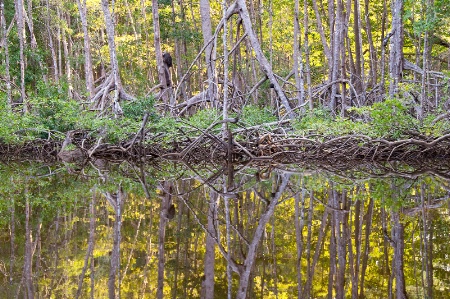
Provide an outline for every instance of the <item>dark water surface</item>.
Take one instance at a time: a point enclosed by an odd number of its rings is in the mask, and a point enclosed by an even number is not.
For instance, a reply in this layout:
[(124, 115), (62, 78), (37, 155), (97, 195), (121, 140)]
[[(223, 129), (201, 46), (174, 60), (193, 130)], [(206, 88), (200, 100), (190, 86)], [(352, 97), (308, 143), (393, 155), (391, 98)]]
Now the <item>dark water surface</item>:
[(111, 164), (98, 160), (84, 165), (25, 163), (0, 164), (0, 298), (291, 298), (450, 298), (450, 171), (439, 165), (418, 168), (401, 165), (359, 165), (358, 169), (305, 167), (293, 165), (224, 165), (191, 166), (172, 163), (138, 167), (129, 163)]

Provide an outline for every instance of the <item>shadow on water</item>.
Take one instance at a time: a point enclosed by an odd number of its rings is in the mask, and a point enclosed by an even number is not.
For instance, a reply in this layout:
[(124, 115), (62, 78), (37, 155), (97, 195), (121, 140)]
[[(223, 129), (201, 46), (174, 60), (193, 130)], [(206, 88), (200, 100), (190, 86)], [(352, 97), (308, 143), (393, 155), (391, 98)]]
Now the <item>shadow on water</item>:
[(289, 165), (263, 164), (187, 165), (182, 163), (168, 162), (153, 165), (113, 164), (98, 159), (85, 165), (22, 163), (0, 164), (0, 298), (228, 298), (327, 298), (447, 298), (450, 291), (449, 243), (450, 219), (450, 167), (443, 165), (406, 165), (398, 163), (343, 165)]

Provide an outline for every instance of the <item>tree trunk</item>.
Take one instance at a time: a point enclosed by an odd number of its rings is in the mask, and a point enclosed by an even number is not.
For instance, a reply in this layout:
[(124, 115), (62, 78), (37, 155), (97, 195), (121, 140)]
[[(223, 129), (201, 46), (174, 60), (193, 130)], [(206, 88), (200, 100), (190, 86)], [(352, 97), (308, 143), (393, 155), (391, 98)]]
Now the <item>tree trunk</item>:
[(152, 0), (153, 27), (154, 35), (154, 45), (158, 72), (158, 76), (161, 87), (161, 94), (163, 101), (165, 105), (169, 105), (169, 101), (170, 97), (168, 90), (168, 83), (166, 80), (165, 72), (165, 68), (163, 60), (163, 54), (161, 49), (160, 32), (159, 16), (158, 1), (156, 0)]
[(295, 0), (294, 11), (294, 54), (293, 52), (294, 60), (294, 73), (296, 84), (297, 92), (298, 106), (300, 107), (304, 104), (305, 98), (304, 86), (303, 71), (303, 57), (301, 48), (300, 36), (299, 13), (299, 0)]
[(17, 27), (19, 42), (19, 50), (20, 72), (20, 89), (22, 104), (22, 109), (24, 113), (28, 113), (28, 104), (25, 91), (25, 53), (24, 55), (25, 47), (25, 42), (26, 38), (25, 33), (25, 28), (24, 19), (25, 21), (24, 12), (24, 7), (23, 0), (16, 0), (15, 4), (16, 8), (16, 17)]
[(390, 39), (389, 71), (390, 75), (389, 95), (391, 98), (398, 95), (398, 86), (400, 81), (402, 77), (403, 65), (403, 24), (402, 20), (403, 12), (403, 4), (404, 0), (394, 0), (392, 3), (392, 26), (390, 34), (392, 35)]
[(94, 82), (92, 62), (91, 55), (90, 43), (90, 39), (88, 29), (87, 19), (86, 0), (83, 1), (83, 4), (81, 4), (81, 0), (77, 0), (78, 8), (80, 16), (83, 33), (84, 51), (84, 66), (85, 74), (86, 88), (88, 92), (88, 98), (92, 99), (94, 95)]
[(5, 58), (4, 62), (5, 68), (6, 93), (7, 101), (7, 106), (10, 111), (12, 107), (12, 103), (11, 82), (10, 72), (9, 51), (9, 44), (7, 34), (5, 14), (4, 0), (0, 0), (0, 19), (1, 29), (2, 33), (0, 37), (2, 42), (0, 42), (0, 44), (3, 44)]
[(212, 31), (210, 11), (210, 1), (206, 0), (200, 0), (200, 9), (201, 21), (203, 40), (204, 46), (206, 46), (205, 51), (205, 61), (207, 69), (208, 85), (208, 97), (213, 103), (216, 98), (217, 86), (217, 82), (215, 74), (215, 62), (216, 58), (215, 51), (213, 51), (212, 35)]

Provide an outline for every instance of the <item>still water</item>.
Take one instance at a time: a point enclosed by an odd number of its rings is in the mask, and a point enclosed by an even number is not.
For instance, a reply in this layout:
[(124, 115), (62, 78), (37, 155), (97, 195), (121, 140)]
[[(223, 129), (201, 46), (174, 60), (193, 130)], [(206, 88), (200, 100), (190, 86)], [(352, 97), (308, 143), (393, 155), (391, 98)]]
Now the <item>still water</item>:
[(98, 160), (81, 165), (64, 164), (16, 163), (0, 164), (0, 298), (450, 298), (450, 171), (442, 167), (413, 167), (402, 165), (359, 165), (353, 169), (291, 165), (208, 165), (194, 166), (172, 163), (138, 166), (125, 162), (113, 164)]

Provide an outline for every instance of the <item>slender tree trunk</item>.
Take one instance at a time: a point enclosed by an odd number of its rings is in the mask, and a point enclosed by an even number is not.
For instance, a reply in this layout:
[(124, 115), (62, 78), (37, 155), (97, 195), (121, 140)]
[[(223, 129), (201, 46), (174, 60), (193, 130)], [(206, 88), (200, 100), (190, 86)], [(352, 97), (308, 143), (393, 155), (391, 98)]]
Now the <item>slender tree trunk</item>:
[(159, 81), (161, 85), (161, 93), (163, 101), (167, 106), (169, 103), (168, 82), (166, 82), (165, 71), (164, 73), (165, 67), (163, 61), (163, 54), (161, 49), (160, 32), (159, 16), (158, 1), (156, 0), (152, 0), (153, 27), (154, 35), (154, 44), (158, 74)]
[(50, 12), (49, 0), (46, 0), (46, 13), (47, 11), (46, 23), (48, 38), (48, 45), (50, 49), (51, 53), (52, 60), (53, 66), (53, 75), (56, 83), (59, 79), (58, 66), (57, 57), (53, 41), (53, 38), (51, 30), (50, 23), (51, 19)]
[(303, 23), (304, 37), (305, 59), (305, 69), (307, 84), (307, 91), (309, 103), (309, 110), (312, 111), (314, 107), (313, 99), (312, 94), (312, 86), (311, 75), (310, 60), (309, 37), (309, 29), (308, 6), (308, 0), (304, 0), (304, 7), (303, 12), (304, 16)]
[(22, 109), (24, 113), (28, 113), (28, 104), (25, 91), (25, 53), (24, 55), (25, 47), (25, 42), (26, 38), (25, 33), (25, 28), (24, 19), (25, 21), (24, 12), (24, 7), (23, 0), (16, 0), (15, 4), (16, 6), (16, 17), (17, 27), (19, 42), (19, 52), (20, 74), (20, 89), (22, 104), (23, 105)]
[(294, 54), (293, 52), (294, 58), (294, 74), (296, 83), (298, 103), (298, 106), (302, 106), (304, 103), (305, 93), (304, 89), (303, 68), (303, 57), (301, 47), (300, 37), (299, 12), (299, 0), (295, 0), (294, 11)]
[(8, 110), (9, 108), (11, 111), (13, 101), (12, 103), (11, 82), (10, 73), (9, 50), (9, 43), (7, 34), (5, 14), (4, 0), (0, 0), (0, 19), (1, 29), (2, 33), (0, 37), (3, 42), (4, 53), (5, 57), (4, 64), (5, 68), (6, 94), (7, 98), (7, 102)]
[(246, 4), (245, 0), (237, 0), (236, 2), (238, 7), (240, 16), (241, 16), (244, 28), (247, 34), (250, 41), (252, 47), (255, 52), (256, 57), (263, 71), (273, 85), (276, 92), (281, 102), (285, 107), (288, 117), (293, 118), (295, 117), (295, 114), (290, 106), (289, 102), (280, 85), (276, 79), (269, 63), (263, 53), (262, 50), (252, 26), (248, 10)]
[(391, 98), (398, 95), (398, 86), (400, 81), (402, 77), (403, 65), (403, 23), (402, 19), (403, 13), (403, 6), (404, 0), (394, 0), (392, 3), (392, 25), (390, 34), (392, 35), (390, 39), (389, 71), (390, 75), (389, 95)]
[(88, 98), (92, 98), (94, 95), (94, 82), (92, 62), (91, 58), (90, 39), (88, 29), (87, 19), (86, 0), (83, 0), (83, 4), (81, 4), (81, 0), (77, 0), (78, 8), (80, 16), (81, 22), (81, 26), (83, 31), (84, 53), (84, 64), (85, 74), (86, 88), (88, 92)]
[(370, 60), (369, 58), (370, 66), (369, 86), (373, 86), (377, 84), (377, 74), (378, 76), (377, 67), (378, 59), (376, 50), (374, 46), (372, 34), (372, 28), (370, 19), (369, 14), (369, 0), (364, 0), (365, 14), (365, 30), (367, 35), (367, 39), (369, 46)]

